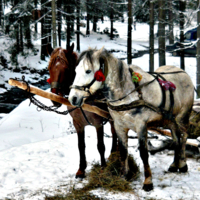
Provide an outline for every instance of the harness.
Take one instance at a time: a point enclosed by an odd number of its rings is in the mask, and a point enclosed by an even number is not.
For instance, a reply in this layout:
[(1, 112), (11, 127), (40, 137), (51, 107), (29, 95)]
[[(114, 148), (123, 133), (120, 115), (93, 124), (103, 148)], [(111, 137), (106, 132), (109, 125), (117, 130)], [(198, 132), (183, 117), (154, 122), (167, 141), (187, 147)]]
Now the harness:
[[(150, 109), (153, 111), (163, 115), (165, 119), (167, 119), (172, 120), (173, 118), (174, 97), (172, 90), (169, 90), (170, 96), (170, 110), (168, 111), (164, 109), (166, 100), (166, 92), (163, 87), (159, 84), (161, 88), (162, 92), (162, 100), (161, 104), (157, 107), (156, 107), (149, 103), (143, 100), (142, 95), (141, 88), (150, 84), (154, 82), (155, 80), (158, 81), (159, 76), (162, 80), (167, 81), (162, 75), (167, 74), (186, 73), (183, 71), (176, 71), (174, 72), (167, 72), (169, 73), (161, 72), (160, 73), (154, 72), (147, 72), (150, 74), (154, 77), (154, 79), (148, 82), (144, 83), (140, 85), (138, 83), (134, 83), (135, 85), (135, 89), (133, 90), (127, 95), (117, 100), (111, 101), (109, 102), (116, 102), (121, 100), (125, 98), (132, 93), (136, 91), (138, 92), (139, 100), (134, 101), (129, 104), (127, 104), (116, 106), (111, 105), (108, 101), (107, 103), (108, 107), (113, 110), (120, 111), (124, 111), (139, 107), (145, 107)], [(130, 67), (129, 70), (131, 74), (133, 71)]]
[[(157, 73), (159, 72), (147, 72), (150, 74), (155, 78), (150, 81), (146, 82), (140, 85), (139, 84), (134, 82), (135, 86), (135, 87), (131, 92), (119, 99), (110, 101), (109, 102), (105, 102), (110, 109), (117, 111), (124, 111), (139, 107), (145, 107), (152, 110), (153, 111), (163, 115), (165, 119), (167, 119), (172, 120), (173, 118), (174, 97), (173, 93), (170, 89), (169, 91), (170, 99), (170, 107), (169, 111), (165, 110), (166, 96), (166, 92), (163, 87), (159, 84), (161, 88), (162, 92), (162, 100), (161, 104), (157, 107), (143, 100), (142, 95), (141, 89), (146, 86), (156, 81), (160, 78), (165, 81), (168, 81), (162, 76), (166, 74), (186, 73), (183, 71), (176, 71), (174, 72), (169, 72), (167, 73), (163, 72)], [(118, 105), (120, 106), (114, 106), (110, 104), (113, 102), (121, 101), (129, 95), (136, 91), (138, 92), (139, 100), (134, 101), (128, 104)], [(69, 87), (71, 88), (81, 90), (89, 93), (91, 97), (91, 95), (92, 95), (89, 90), (96, 80), (95, 78), (88, 84), (83, 86), (79, 86), (73, 85)], [(100, 68), (103, 72), (105, 71), (104, 62), (100, 62)], [(132, 73), (134, 71), (130, 68), (129, 69), (131, 75)]]

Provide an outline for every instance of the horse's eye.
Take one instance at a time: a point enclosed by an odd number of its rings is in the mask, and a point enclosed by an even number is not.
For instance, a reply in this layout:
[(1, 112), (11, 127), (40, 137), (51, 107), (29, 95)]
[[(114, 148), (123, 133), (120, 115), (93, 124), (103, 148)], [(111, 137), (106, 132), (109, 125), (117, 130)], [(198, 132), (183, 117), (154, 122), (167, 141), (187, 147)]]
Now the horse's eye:
[(86, 74), (90, 74), (91, 72), (91, 70), (86, 70)]

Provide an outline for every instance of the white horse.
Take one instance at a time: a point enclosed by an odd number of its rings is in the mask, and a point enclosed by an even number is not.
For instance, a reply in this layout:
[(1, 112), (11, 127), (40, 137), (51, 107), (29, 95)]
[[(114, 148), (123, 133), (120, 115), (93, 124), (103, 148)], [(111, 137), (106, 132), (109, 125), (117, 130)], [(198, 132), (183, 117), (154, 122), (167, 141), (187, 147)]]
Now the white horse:
[[(138, 135), (140, 155), (143, 162), (145, 178), (143, 188), (146, 191), (153, 190), (152, 175), (148, 160), (147, 137), (147, 128), (156, 127), (162, 127), (170, 129), (176, 146), (175, 150), (174, 159), (168, 170), (171, 172), (187, 172), (188, 168), (186, 163), (185, 148), (187, 137), (187, 130), (189, 122), (189, 116), (191, 112), (194, 99), (194, 86), (189, 76), (182, 70), (173, 66), (163, 66), (157, 69), (155, 74), (149, 74), (138, 67), (133, 65), (129, 66), (124, 62), (116, 58), (103, 48), (99, 50), (90, 49), (82, 53), (79, 58), (78, 64), (76, 68), (76, 76), (69, 95), (69, 100), (71, 104), (78, 107), (82, 106), (86, 98), (98, 90), (101, 89), (107, 100), (109, 111), (114, 121), (114, 125), (119, 139), (120, 144), (121, 160), (123, 165), (122, 172), (125, 177), (128, 173), (129, 168), (128, 165), (127, 152), (128, 132), (130, 129), (136, 132)], [(134, 84), (132, 80), (132, 71), (139, 73), (142, 77), (141, 81)], [(168, 86), (173, 86), (164, 92), (163, 89), (159, 82), (159, 79), (170, 81)]]

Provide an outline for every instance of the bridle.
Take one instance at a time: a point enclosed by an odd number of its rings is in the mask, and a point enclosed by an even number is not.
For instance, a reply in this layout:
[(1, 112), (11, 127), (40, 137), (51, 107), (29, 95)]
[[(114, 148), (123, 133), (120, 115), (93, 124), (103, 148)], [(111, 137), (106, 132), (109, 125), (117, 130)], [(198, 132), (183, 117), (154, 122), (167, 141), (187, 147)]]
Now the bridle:
[[(70, 86), (70, 89), (76, 89), (81, 91), (85, 91), (85, 92), (89, 93), (90, 97), (92, 95), (90, 91), (90, 87), (97, 81), (98, 81), (96, 77), (94, 76), (93, 80), (88, 84), (81, 86), (74, 85)], [(101, 70), (104, 75), (106, 71), (105, 68), (105, 66), (103, 58), (100, 58), (100, 66), (99, 70), (96, 71), (100, 71)]]
[(95, 77), (89, 84), (81, 86), (74, 85), (70, 86), (70, 89), (76, 89), (87, 92), (88, 93), (91, 95), (92, 95), (89, 90), (90, 90), (90, 88), (96, 80)]
[(51, 84), (51, 89), (58, 89), (62, 90), (64, 88), (64, 84), (62, 84), (58, 82), (51, 82), (50, 86)]

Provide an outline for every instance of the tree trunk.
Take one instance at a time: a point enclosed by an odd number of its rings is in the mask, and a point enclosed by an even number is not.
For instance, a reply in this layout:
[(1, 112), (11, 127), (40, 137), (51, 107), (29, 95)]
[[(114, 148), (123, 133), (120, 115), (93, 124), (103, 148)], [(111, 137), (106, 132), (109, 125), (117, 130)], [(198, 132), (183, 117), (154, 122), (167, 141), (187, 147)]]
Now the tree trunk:
[(1, 4), (3, 4), (2, 0), (0, 0), (0, 27), (2, 25), (2, 21), (3, 11), (3, 5)]
[(197, 20), (197, 25), (198, 23), (197, 32), (197, 57), (196, 55), (197, 59), (197, 67), (196, 80), (197, 96), (197, 98), (200, 98), (200, 0), (198, 0), (198, 5)]
[(149, 67), (149, 71), (152, 72), (154, 71), (154, 1), (151, 0), (150, 3), (150, 29), (149, 44), (149, 52), (150, 56)]
[(52, 10), (52, 24), (53, 38), (53, 48), (56, 48), (57, 46), (57, 41), (56, 26), (56, 5), (55, 0), (52, 0), (51, 4)]
[(183, 12), (185, 11), (185, 7), (186, 5), (184, 0), (180, 0), (179, 2), (180, 10), (179, 19), (180, 17), (180, 49), (181, 47), (180, 56), (180, 63), (181, 69), (185, 70), (184, 55), (184, 48), (183, 44), (184, 40), (184, 16)]
[(174, 17), (173, 19), (173, 9), (172, 0), (168, 0), (168, 4), (169, 10), (168, 8), (169, 23), (168, 21), (169, 25), (169, 44), (174, 44), (174, 34), (173, 27), (174, 29), (173, 21)]
[(20, 42), (20, 50), (22, 53), (24, 48), (23, 45), (24, 47), (23, 42), (23, 23), (21, 19), (20, 22), (20, 27), (19, 25), (20, 31), (20, 37), (19, 40), (20, 38), (19, 44)]
[[(58, 19), (58, 41), (60, 47), (61, 45), (61, 30), (62, 20), (62, 16), (61, 12), (58, 11), (58, 15), (57, 13)], [(57, 6), (60, 10), (62, 3), (61, 1), (63, 0), (58, 0), (57, 2)]]
[(158, 29), (158, 35), (159, 39), (158, 37), (159, 49), (159, 66), (165, 65), (166, 64), (165, 53), (165, 11), (164, 9), (165, 5), (165, 1), (163, 0), (158, 0), (159, 6), (159, 11), (158, 22), (159, 20)]
[(26, 40), (27, 46), (27, 48), (32, 48), (33, 47), (31, 39), (31, 35), (30, 24), (30, 17), (24, 17), (24, 21), (23, 19), (24, 23), (25, 34), (24, 35)]
[[(47, 34), (46, 36), (47, 31), (45, 27), (44, 28), (45, 22), (45, 17), (41, 19), (41, 54), (40, 56), (41, 60), (45, 60), (45, 57), (48, 56), (46, 48), (47, 42)], [(46, 12), (46, 8), (45, 10), (42, 6), (41, 11), (41, 15), (45, 14)], [(45, 2), (45, 0), (41, 0), (41, 4), (44, 4)]]
[(97, 23), (98, 19), (97, 21), (97, 16), (93, 16), (93, 31), (96, 32), (97, 30)]
[[(37, 20), (38, 19), (38, 15), (37, 4), (37, 0), (34, 0), (35, 8), (35, 19), (33, 20)], [(35, 33), (37, 33), (37, 23), (35, 23)]]
[(16, 41), (16, 47), (17, 55), (19, 53), (20, 49), (19, 50), (20, 45), (19, 40), (19, 28), (17, 24), (15, 24), (15, 26), (13, 27), (15, 27)]
[(114, 37), (113, 32), (114, 34), (113, 21), (114, 23), (113, 9), (111, 9), (110, 18), (111, 25), (110, 32), (110, 38), (112, 41)]
[(88, 7), (89, 3), (89, 0), (87, 0), (86, 4), (87, 12), (87, 17), (86, 21), (87, 19), (86, 30), (86, 35), (90, 35), (90, 26), (89, 22), (90, 18), (89, 11), (89, 5)]
[(71, 12), (70, 5), (69, 3), (67, 6), (67, 12), (69, 15), (65, 18), (67, 18), (67, 41), (66, 48), (67, 50), (70, 46), (71, 36), (71, 26), (70, 28), (71, 22), (71, 15), (70, 17)]
[(77, 51), (80, 52), (80, 0), (77, 0)]
[(127, 42), (127, 60), (128, 64), (131, 64), (132, 62), (132, 0), (128, 0), (128, 33), (127, 37), (128, 35)]

